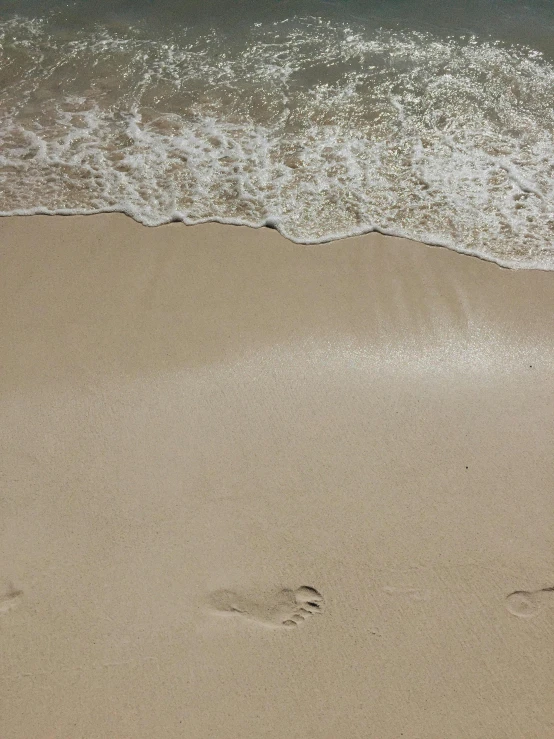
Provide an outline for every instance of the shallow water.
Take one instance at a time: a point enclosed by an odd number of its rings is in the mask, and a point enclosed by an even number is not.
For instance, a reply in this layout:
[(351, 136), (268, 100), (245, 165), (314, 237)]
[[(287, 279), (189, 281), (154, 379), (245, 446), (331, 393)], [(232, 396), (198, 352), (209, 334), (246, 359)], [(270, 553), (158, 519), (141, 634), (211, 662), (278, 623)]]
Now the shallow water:
[(548, 2), (411, 2), (400, 0), (377, 3), (345, 0), (298, 2), (147, 2), (4, 3), (0, 33), (0, 209), (1, 213), (87, 213), (118, 209), (151, 226), (174, 220), (192, 223), (208, 220), (274, 226), (292, 240), (311, 243), (376, 230), (443, 245), (515, 267), (554, 268), (554, 5)]

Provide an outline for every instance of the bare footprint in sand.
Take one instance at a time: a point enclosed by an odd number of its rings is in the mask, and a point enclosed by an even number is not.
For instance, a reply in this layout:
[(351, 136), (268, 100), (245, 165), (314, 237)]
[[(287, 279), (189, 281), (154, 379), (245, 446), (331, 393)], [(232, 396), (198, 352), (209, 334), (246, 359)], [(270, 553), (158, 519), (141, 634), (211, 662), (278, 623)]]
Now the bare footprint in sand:
[(513, 615), (520, 618), (531, 618), (535, 616), (547, 602), (551, 600), (554, 595), (554, 587), (550, 587), (534, 591), (515, 591), (506, 597), (506, 609)]
[(276, 628), (281, 627), (290, 628), (302, 624), (314, 614), (322, 613), (323, 607), (323, 598), (319, 592), (313, 588), (307, 586), (303, 586), (295, 590), (284, 589), (272, 595), (255, 599), (235, 593), (231, 591), (223, 590), (213, 593), (209, 600), (211, 607), (220, 614), (238, 615), (266, 626)]
[(13, 609), (18, 605), (23, 594), (21, 590), (16, 589), (11, 581), (5, 581), (4, 585), (0, 589), (0, 615), (4, 614)]

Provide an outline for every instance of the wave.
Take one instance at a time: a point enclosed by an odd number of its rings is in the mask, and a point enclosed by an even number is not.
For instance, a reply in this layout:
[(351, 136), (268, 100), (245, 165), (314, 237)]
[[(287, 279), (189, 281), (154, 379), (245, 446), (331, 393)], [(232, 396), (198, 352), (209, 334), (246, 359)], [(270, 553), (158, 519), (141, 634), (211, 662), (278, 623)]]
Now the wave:
[(149, 227), (176, 220), (190, 224), (213, 220), (255, 226), (270, 225), (295, 242), (314, 244), (375, 230), (448, 247), (511, 267), (554, 269), (554, 112), (552, 104), (554, 68), (538, 51), (470, 37), (447, 37), (407, 30), (392, 30), (314, 17), (252, 25), (240, 38), (214, 30), (181, 29), (155, 36), (140, 28), (99, 26), (65, 34), (48, 19), (32, 21), (16, 17), (0, 25), (2, 94), (0, 124), (0, 214), (124, 212)]

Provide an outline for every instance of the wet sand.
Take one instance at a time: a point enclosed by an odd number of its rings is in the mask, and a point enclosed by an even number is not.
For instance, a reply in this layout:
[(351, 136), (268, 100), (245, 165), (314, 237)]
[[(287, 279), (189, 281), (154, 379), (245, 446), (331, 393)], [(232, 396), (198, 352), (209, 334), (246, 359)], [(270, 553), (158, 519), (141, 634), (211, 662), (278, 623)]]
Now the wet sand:
[(0, 733), (3, 739), (236, 739), (397, 739), (545, 739), (554, 734), (552, 631), (554, 620), (553, 451), (554, 447), (554, 273), (508, 270), (442, 249), (374, 234), (310, 248), (289, 243), (276, 232), (218, 225), (143, 227), (122, 215), (0, 218), (1, 282), (1, 353), (0, 642), (2, 655)]

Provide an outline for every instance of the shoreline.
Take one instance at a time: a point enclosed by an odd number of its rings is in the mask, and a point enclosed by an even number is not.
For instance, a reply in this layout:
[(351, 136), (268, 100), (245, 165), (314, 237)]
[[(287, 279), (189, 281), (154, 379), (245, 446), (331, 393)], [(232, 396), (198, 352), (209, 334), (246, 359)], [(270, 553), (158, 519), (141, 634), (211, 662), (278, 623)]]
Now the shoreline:
[(3, 658), (1, 735), (15, 739), (34, 737), (252, 739), (355, 737), (449, 739), (545, 737), (554, 723), (551, 691), (554, 669), (546, 647), (554, 622), (551, 507), (554, 398), (554, 278), (548, 271), (514, 270), (448, 250), (375, 233), (313, 247), (289, 242), (274, 229), (174, 223), (147, 229), (123, 214), (0, 218), (2, 375), (0, 395), (2, 461), (0, 639)]
[(307, 247), (324, 246), (338, 242), (344, 242), (353, 239), (376, 236), (382, 236), (429, 247), (445, 249), (460, 255), (472, 257), (495, 265), (503, 269), (518, 271), (533, 271), (550, 272), (554, 271), (554, 263), (550, 268), (547, 264), (525, 263), (497, 258), (492, 254), (488, 254), (454, 245), (444, 241), (430, 239), (424, 240), (399, 232), (375, 227), (348, 234), (334, 234), (319, 240), (307, 241), (297, 240), (279, 229), (276, 219), (271, 218), (255, 223), (235, 219), (211, 218), (200, 220), (193, 220), (177, 217), (162, 223), (152, 225), (142, 221), (129, 212), (117, 207), (112, 208), (104, 208), (83, 213), (72, 209), (51, 211), (47, 209), (35, 210), (16, 210), (9, 213), (0, 212), (0, 219), (9, 219), (31, 217), (76, 218), (88, 218), (92, 216), (103, 216), (116, 215), (125, 217), (142, 227), (156, 229), (175, 224), (187, 227), (205, 226), (211, 224), (251, 229), (256, 231), (265, 228), (276, 231), (282, 238), (294, 245)]

